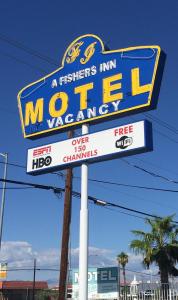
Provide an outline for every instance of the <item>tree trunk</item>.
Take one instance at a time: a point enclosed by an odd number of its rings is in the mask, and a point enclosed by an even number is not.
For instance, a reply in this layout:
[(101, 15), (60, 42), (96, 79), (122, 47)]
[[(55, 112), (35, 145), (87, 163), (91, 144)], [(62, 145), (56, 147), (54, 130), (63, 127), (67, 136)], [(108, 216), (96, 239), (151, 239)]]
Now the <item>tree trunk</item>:
[(127, 298), (127, 291), (126, 280), (125, 267), (124, 265), (123, 268), (123, 272), (124, 286), (124, 290), (123, 288), (124, 296), (124, 300), (128, 299)]
[(160, 271), (161, 286), (161, 290), (162, 298), (163, 300), (167, 300), (169, 297), (169, 282), (168, 271), (167, 267), (159, 267)]
[(124, 284), (124, 288), (126, 285), (126, 278), (125, 271), (125, 267), (123, 267), (123, 274)]
[(168, 276), (168, 269), (166, 268), (161, 267), (159, 268), (160, 270), (160, 274), (161, 284), (168, 284), (169, 283)]

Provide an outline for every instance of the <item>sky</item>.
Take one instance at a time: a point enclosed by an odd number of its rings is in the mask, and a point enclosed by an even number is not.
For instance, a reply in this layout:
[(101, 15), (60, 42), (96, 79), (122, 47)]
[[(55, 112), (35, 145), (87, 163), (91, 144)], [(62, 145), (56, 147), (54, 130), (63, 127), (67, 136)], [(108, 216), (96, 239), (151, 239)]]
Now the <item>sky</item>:
[[(177, 116), (178, 106), (177, 102), (178, 96), (177, 82), (178, 74), (178, 42), (176, 38), (178, 25), (178, 2), (175, 0), (167, 2), (157, 1), (118, 1), (59, 1), (33, 0), (29, 2), (5, 0), (0, 2), (0, 130), (0, 153), (8, 153), (9, 163), (7, 173), (7, 179), (64, 187), (65, 183), (65, 170), (62, 176), (52, 174), (40, 175), (34, 177), (26, 174), (26, 159), (27, 149), (41, 145), (67, 139), (67, 133), (60, 133), (56, 135), (35, 140), (29, 140), (23, 138), (17, 103), (17, 94), (22, 88), (52, 72), (60, 65), (65, 51), (74, 39), (85, 34), (94, 34), (99, 36), (110, 49), (120, 49), (134, 46), (159, 45), (167, 55), (157, 109), (144, 113), (138, 113), (130, 117), (120, 117), (112, 121), (90, 126), (90, 132), (94, 132), (139, 120), (151, 120), (153, 127), (153, 151), (146, 153), (94, 164), (89, 166), (89, 178), (104, 181), (108, 181), (130, 185), (146, 186), (161, 189), (178, 190), (177, 184), (170, 181), (177, 181), (177, 153), (178, 133)], [(55, 272), (38, 272), (39, 279), (57, 280), (58, 274), (63, 216), (64, 195), (55, 195), (52, 191), (40, 190), (31, 188), (23, 189), (16, 185), (7, 184), (3, 227), (2, 260), (8, 262), (9, 268), (24, 268), (33, 267), (33, 260), (37, 257), (37, 265), (43, 268), (56, 268)], [(129, 253), (129, 260), (128, 269), (145, 272), (141, 264), (141, 257), (137, 257), (130, 251), (129, 244), (134, 237), (130, 230), (137, 229), (148, 230), (143, 219), (129, 214), (120, 209), (110, 209), (89, 204), (89, 266), (107, 266), (116, 265), (116, 255), (122, 251)], [(89, 181), (89, 195), (124, 206), (156, 215), (163, 216), (175, 214), (175, 221), (178, 207), (177, 198), (177, 192), (166, 192), (111, 185)], [(80, 199), (72, 198), (72, 212), (70, 246), (70, 255), (71, 267), (78, 267), (79, 227)], [(32, 278), (32, 273), (24, 271), (8, 271), (8, 279), (27, 279)], [(80, 167), (75, 167), (73, 171), (73, 190), (80, 192)], [(0, 177), (3, 178), (4, 166), (4, 159), (0, 155)], [(80, 135), (82, 130), (78, 129), (75, 134)], [(156, 176), (150, 173), (156, 174), (163, 177)]]

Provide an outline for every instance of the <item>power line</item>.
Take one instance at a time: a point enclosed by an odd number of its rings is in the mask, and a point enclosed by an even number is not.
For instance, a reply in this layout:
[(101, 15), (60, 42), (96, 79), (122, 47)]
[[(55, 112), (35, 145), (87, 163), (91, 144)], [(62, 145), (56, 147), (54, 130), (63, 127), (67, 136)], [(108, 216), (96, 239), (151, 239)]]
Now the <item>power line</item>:
[[(150, 187), (144, 186), (127, 184), (115, 182), (101, 180), (93, 179), (89, 178), (89, 181), (113, 185), (120, 186), (128, 187), (133, 188), (150, 190), (164, 192), (168, 192), (177, 193), (178, 191), (178, 190), (169, 189), (159, 188)], [(169, 179), (163, 176), (149, 171), (145, 169), (131, 163), (124, 159), (121, 160), (129, 165), (147, 173), (152, 176), (161, 178), (169, 182), (178, 184), (178, 182), (171, 179)], [(14, 163), (8, 163), (8, 165), (12, 166), (26, 169), (26, 167), (25, 166)], [(61, 172), (53, 172), (49, 174), (54, 174), (59, 176), (63, 179), (65, 175)], [(80, 177), (74, 176), (73, 177), (73, 178), (80, 179)], [(0, 162), (0, 164), (4, 164), (4, 162)]]
[(134, 159), (140, 162), (145, 164), (150, 165), (155, 168), (166, 171), (166, 172), (173, 173), (177, 175), (178, 175), (178, 172), (176, 172), (167, 168), (166, 168), (161, 165), (161, 166), (157, 164), (146, 160), (139, 157), (138, 159), (138, 157), (134, 157)]
[(37, 70), (42, 74), (46, 73), (47, 71), (38, 67), (35, 66), (23, 60), (18, 58), (13, 55), (6, 53), (4, 53), (4, 52), (0, 50), (0, 54), (7, 57), (12, 59), (16, 61), (16, 62), (20, 62), (22, 64), (26, 65), (31, 68)]
[(149, 113), (143, 113), (143, 115), (144, 115), (153, 121), (157, 123), (161, 126), (168, 129), (169, 130), (175, 133), (176, 134), (178, 134), (178, 129), (174, 127), (168, 123), (164, 121), (163, 122), (160, 118), (153, 116)]
[[(162, 217), (148, 213), (138, 210), (120, 205), (118, 204), (103, 200), (97, 198), (89, 195), (88, 198), (88, 200), (92, 201), (94, 204), (105, 207), (106, 206), (117, 208), (138, 214), (145, 216), (145, 217), (158, 218), (162, 219)], [(0, 178), (0, 181), (3, 182), (11, 183), (15, 184), (26, 185), (32, 186), (39, 189), (50, 190), (51, 190), (55, 193), (61, 193), (65, 191), (65, 189), (48, 185), (43, 185), (25, 182), (5, 179)], [(75, 197), (79, 198), (81, 197), (81, 193), (74, 191), (72, 191), (72, 195)], [(173, 221), (172, 223), (178, 224), (178, 221)]]
[(161, 132), (156, 129), (153, 129), (153, 131), (154, 131), (158, 134), (168, 139), (172, 142), (176, 143), (177, 145), (178, 141), (169, 136), (164, 133)]
[[(10, 268), (9, 267), (8, 272), (10, 271), (14, 271), (12, 272), (17, 271), (34, 271), (34, 268)], [(38, 268), (37, 266), (36, 271), (59, 271), (59, 269), (49, 268)]]
[[(35, 269), (31, 267), (22, 267), (24, 268), (18, 267), (20, 268), (8, 268), (8, 272), (11, 271), (11, 272), (18, 271), (32, 271)], [(59, 268), (55, 268), (49, 267), (50, 268), (42, 267), (38, 267), (37, 266), (36, 271), (59, 271)], [(125, 270), (131, 272), (136, 273), (142, 275), (150, 276), (150, 274), (143, 272), (129, 269), (127, 268), (125, 268)], [(151, 274), (153, 276), (157, 277), (160, 275), (156, 274)], [(100, 269), (100, 267), (97, 267), (97, 269)], [(120, 267), (121, 270), (124, 268)], [(69, 270), (69, 271), (73, 271), (71, 270), (73, 269)]]
[[(129, 269), (125, 268), (126, 271), (137, 273), (137, 274), (150, 276), (150, 274), (143, 272), (141, 272)], [(159, 275), (157, 274), (151, 274), (151, 276), (159, 277)], [(121, 270), (124, 268), (120, 267)]]
[[(157, 218), (163, 219), (162, 218), (162, 217), (148, 213), (138, 210), (130, 208), (107, 201), (101, 200), (91, 196), (88, 196), (88, 199), (91, 201), (93, 201), (93, 203), (98, 205), (105, 206), (114, 207), (118, 208), (131, 212), (135, 213), (140, 214), (146, 217)], [(173, 221), (173, 223), (178, 224), (178, 221)]]
[[(148, 213), (138, 210), (123, 206), (119, 205), (115, 203), (110, 202), (97, 199), (93, 197), (89, 196), (88, 199), (92, 201), (96, 204), (103, 206), (107, 206), (114, 207), (129, 211), (129, 212), (133, 212), (139, 214), (146, 216), (144, 217), (158, 218), (162, 219), (162, 217)], [(178, 224), (178, 221), (173, 221), (173, 223)], [(103, 204), (100, 204), (101, 203)]]
[[(9, 163), (8, 161), (7, 165), (21, 168), (26, 169), (26, 167), (25, 166), (14, 163)], [(0, 161), (0, 164), (5, 164), (5, 162)]]
[(0, 34), (0, 40), (9, 44), (19, 49), (24, 51), (29, 54), (34, 56), (44, 61), (49, 63), (50, 64), (55, 66), (59, 66), (59, 63), (51, 58), (33, 49), (26, 46), (20, 42), (9, 37), (3, 34)]
[[(21, 168), (25, 169), (27, 168), (23, 165), (22, 165), (15, 163), (9, 163), (8, 161), (7, 165)], [(64, 178), (64, 174), (61, 172), (51, 172), (50, 174), (58, 175), (59, 176), (63, 178)], [(0, 164), (5, 164), (5, 162), (0, 161)]]
[[(143, 206), (143, 200), (144, 202), (146, 201), (145, 197), (142, 197), (138, 195), (136, 195), (132, 193), (124, 192), (124, 191), (119, 189), (118, 191), (117, 186), (116, 185), (116, 189), (114, 189), (110, 186), (109, 186), (106, 184), (100, 186), (102, 187), (100, 188), (105, 189), (111, 191), (117, 192), (117, 193), (119, 192), (120, 197), (122, 197), (122, 194), (124, 198), (125, 196), (131, 198), (129, 197), (133, 198), (137, 199), (136, 200), (140, 202), (141, 201)], [(167, 205), (164, 203), (160, 201), (161, 202), (151, 199), (153, 198), (149, 198), (149, 203), (153, 203), (155, 205), (159, 205), (157, 206), (163, 207), (163, 206), (167, 208), (177, 210), (177, 207), (173, 206), (169, 204), (170, 205)], [(98, 184), (97, 182), (93, 182), (98, 185), (96, 186), (99, 188)]]
[(55, 193), (60, 193), (65, 191), (65, 189), (63, 188), (56, 187), (48, 185), (44, 185), (32, 183), (20, 181), (12, 180), (4, 179), (0, 178), (0, 182), (12, 183), (13, 184), (24, 185), (39, 189), (47, 190), (51, 190)]
[[(162, 136), (167, 139), (168, 139), (172, 142), (176, 143), (177, 145), (178, 141), (173, 138), (169, 136), (164, 133), (163, 133), (158, 130), (154, 128), (153, 127), (153, 131), (157, 133), (157, 134)], [(129, 118), (133, 120), (133, 121), (138, 120), (136, 118), (132, 117)], [(154, 122), (153, 119), (152, 121)]]
[(89, 179), (89, 181), (100, 183), (102, 183), (112, 185), (121, 186), (134, 188), (141, 189), (151, 190), (165, 192), (170, 192), (177, 193), (178, 191), (178, 190), (166, 189), (156, 188), (144, 186), (134, 185), (127, 184), (114, 182), (101, 180), (93, 179)]
[(170, 179), (166, 177), (159, 174), (157, 174), (153, 172), (149, 171), (146, 169), (132, 163), (127, 161), (128, 160), (122, 159), (122, 161), (129, 165), (130, 166), (131, 166), (148, 174), (154, 177), (155, 177), (166, 180), (167, 181), (170, 183), (173, 183), (178, 184), (178, 181), (176, 181), (172, 179)]
[[(15, 187), (7, 187), (4, 189), (9, 190), (21, 190), (30, 189), (34, 189), (34, 187), (17, 187), (19, 188)], [(3, 188), (0, 188), (0, 190), (3, 190)]]
[(113, 211), (119, 213), (129, 216), (130, 216), (140, 219), (145, 220), (145, 218), (140, 216), (134, 215), (130, 213), (122, 212), (124, 211), (119, 211), (118, 209), (116, 210), (108, 207), (104, 207), (105, 209)]

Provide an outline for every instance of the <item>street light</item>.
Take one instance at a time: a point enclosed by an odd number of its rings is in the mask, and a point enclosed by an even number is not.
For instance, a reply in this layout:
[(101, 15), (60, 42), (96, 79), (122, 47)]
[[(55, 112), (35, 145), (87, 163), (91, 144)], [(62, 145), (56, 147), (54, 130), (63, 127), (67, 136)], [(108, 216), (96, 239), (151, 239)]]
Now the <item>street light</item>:
[(1, 251), (2, 237), (3, 221), (4, 214), (5, 198), (6, 184), (7, 168), (8, 158), (8, 154), (6, 153), (0, 153), (1, 156), (5, 159), (4, 172), (3, 182), (2, 195), (1, 205), (0, 212), (0, 249)]

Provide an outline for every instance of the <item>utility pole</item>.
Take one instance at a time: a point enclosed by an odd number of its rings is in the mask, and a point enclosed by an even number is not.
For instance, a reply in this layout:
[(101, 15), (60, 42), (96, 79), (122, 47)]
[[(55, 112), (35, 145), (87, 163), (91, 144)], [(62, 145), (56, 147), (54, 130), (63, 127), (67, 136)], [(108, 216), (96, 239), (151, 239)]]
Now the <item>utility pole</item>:
[[(66, 172), (65, 194), (64, 203), (63, 227), (62, 239), (61, 252), (60, 268), (59, 289), (59, 295), (58, 300), (65, 300), (66, 298), (66, 294), (67, 286), (66, 281), (67, 283), (68, 265), (68, 249), (70, 233), (71, 213), (71, 209), (72, 189), (72, 168), (68, 168)], [(68, 133), (68, 137), (69, 139), (73, 137), (73, 131), (69, 131)]]
[(36, 275), (36, 259), (34, 259), (34, 263), (33, 276), (33, 281), (32, 296), (32, 300), (35, 300), (35, 289)]

